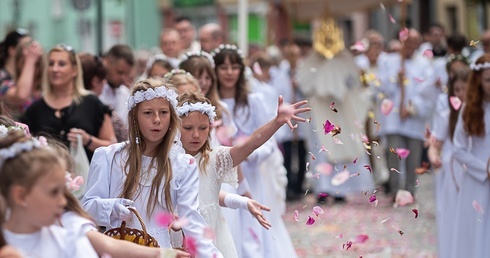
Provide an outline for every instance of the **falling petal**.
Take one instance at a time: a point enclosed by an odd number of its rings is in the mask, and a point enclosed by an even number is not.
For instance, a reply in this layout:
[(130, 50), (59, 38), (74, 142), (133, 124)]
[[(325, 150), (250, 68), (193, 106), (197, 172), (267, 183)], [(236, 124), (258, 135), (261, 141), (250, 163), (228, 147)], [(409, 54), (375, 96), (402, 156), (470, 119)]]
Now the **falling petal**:
[(317, 153), (324, 152), (328, 152), (328, 151), (324, 146), (323, 144), (320, 148), (319, 152)]
[(337, 186), (342, 184), (346, 182), (350, 177), (350, 174), (348, 170), (345, 170), (339, 173), (338, 173), (332, 178), (331, 183), (333, 186)]
[(414, 77), (414, 79), (417, 83), (421, 83), (424, 82), (425, 79), (423, 78), (418, 77)]
[(476, 40), (471, 40), (469, 46), (473, 47), (477, 47), (478, 43), (479, 45), (479, 40), (474, 41)]
[(263, 75), (262, 69), (261, 68), (258, 62), (255, 62), (253, 65), (253, 72), (258, 75), (260, 76)]
[(380, 3), (380, 7), (383, 12), (387, 10), (386, 9), (383, 3), (381, 1)]
[(387, 116), (392, 110), (394, 106), (394, 104), (392, 100), (388, 99), (383, 99), (383, 100), (381, 104), (381, 111), (383, 115)]
[(459, 98), (455, 96), (451, 96), (449, 100), (450, 100), (451, 105), (456, 111), (459, 110), (462, 104), (462, 102)]
[(401, 174), (401, 172), (394, 168), (391, 168), (390, 171), (395, 172), (399, 174)]
[(343, 244), (343, 249), (347, 250), (346, 251), (350, 248), (351, 248), (353, 243), (351, 242), (353, 241), (349, 241), (345, 244)]
[(358, 158), (356, 157), (353, 162), (354, 165), (355, 163), (356, 165)]
[(361, 40), (356, 42), (356, 43), (349, 48), (352, 50), (354, 50), (360, 52), (364, 52), (368, 49), (369, 45), (369, 42), (365, 38)]
[(410, 150), (402, 148), (397, 148), (396, 150), (396, 154), (397, 154), (403, 159), (407, 158), (410, 153)]
[(215, 232), (212, 228), (206, 227), (204, 230), (203, 234), (203, 238), (208, 239), (215, 240), (216, 237)]
[(333, 169), (333, 166), (331, 164), (323, 162), (317, 165), (316, 164), (315, 171), (324, 175), (329, 176), (331, 173)]
[(401, 230), (400, 230), (397, 232), (401, 235), (399, 236), (403, 236), (404, 232)]
[(162, 212), (156, 215), (156, 223), (161, 226), (164, 227), (168, 227), (174, 220), (174, 216), (171, 214), (166, 212)]
[(194, 157), (193, 159), (192, 157), (189, 161), (189, 164), (193, 164), (195, 161)]
[(336, 102), (332, 102), (330, 105), (330, 110), (336, 113), (339, 111), (334, 107), (335, 103)]
[(329, 120), (326, 120), (325, 124), (323, 125), (324, 127), (324, 133), (325, 135), (329, 133), (333, 130), (334, 130), (335, 126), (332, 124), (331, 123)]
[(334, 237), (337, 239), (339, 239), (343, 238), (343, 234), (340, 234)]
[(311, 117), (310, 117), (306, 119), (306, 122), (311, 123)]
[(316, 173), (312, 175), (314, 176), (313, 177), (317, 179), (319, 179), (320, 175), (320, 173)]
[(416, 209), (412, 209), (412, 211), (415, 215), (415, 218), (418, 218), (418, 210)]
[(299, 222), (299, 218), (298, 220), (299, 215), (299, 211), (297, 210), (295, 210), (294, 213), (294, 220), (297, 222)]
[(257, 245), (261, 245), (261, 241), (258, 236), (252, 228), (248, 228), (249, 232), (253, 239), (255, 241)]
[(360, 133), (362, 134), (360, 134), (362, 142), (364, 143), (368, 143), (369, 142), (369, 138), (364, 134)]
[(365, 168), (371, 173), (372, 173), (372, 169), (371, 169), (370, 165), (364, 165), (364, 169)]
[(320, 214), (324, 214), (324, 210), (320, 207), (318, 206), (314, 206), (312, 210), (314, 214), (315, 214), (318, 218)]
[(389, 220), (391, 218), (387, 218), (383, 220), (379, 223), (382, 224)]
[(390, 14), (389, 15), (389, 19), (392, 24), (396, 24), (397, 23), (393, 16)]
[(431, 49), (427, 49), (423, 52), (423, 56), (428, 58), (430, 58), (428, 59), (433, 58), (433, 51)]
[(479, 213), (483, 215), (484, 214), (484, 210), (483, 209), (480, 205), (476, 200), (473, 200), (472, 204), (474, 209)]
[(308, 173), (308, 169), (310, 164), (309, 162), (306, 162), (306, 170)]
[(184, 241), (186, 249), (186, 250), (189, 254), (194, 256), (197, 255), (197, 246), (196, 241), (192, 236), (186, 235), (185, 239), (184, 237)]
[(308, 152), (311, 156), (312, 161), (313, 160), (316, 160), (316, 158), (314, 154), (310, 152)]
[(334, 138), (333, 141), (333, 143), (341, 145), (344, 143), (339, 139), (337, 138)]
[(402, 29), (399, 33), (399, 40), (402, 42), (406, 41), (407, 37), (408, 39), (409, 29), (405, 27), (405, 28)]
[(308, 221), (307, 219), (306, 225), (311, 225), (315, 223), (315, 220), (310, 216), (308, 216)]
[(419, 180), (417, 178), (415, 187), (418, 187), (419, 185)]
[(331, 130), (332, 137), (333, 137), (341, 133), (341, 127), (337, 125), (337, 127), (336, 125), (332, 131)]
[(371, 203), (377, 200), (376, 195), (372, 195), (369, 199), (369, 203), (370, 201)]
[(216, 135), (218, 142), (225, 146), (232, 146), (231, 138), (232, 138), (234, 131), (234, 129), (228, 126), (218, 126), (216, 130)]
[(351, 174), (350, 177), (353, 177), (360, 176), (360, 173), (353, 173), (355, 174)]
[(360, 243), (360, 244), (364, 243), (369, 239), (368, 235), (360, 234), (362, 235), (358, 235), (355, 237), (353, 242), (356, 243)]
[(410, 204), (414, 202), (414, 199), (411, 193), (405, 190), (401, 190), (400, 188), (397, 193), (395, 199), (396, 204), (400, 206), (406, 206), (404, 205)]
[(328, 196), (328, 194), (326, 193), (318, 193), (317, 197), (319, 198), (323, 198)]
[(173, 226), (177, 227), (178, 228), (183, 228), (189, 224), (189, 220), (185, 218), (179, 218), (179, 219), (173, 222)]

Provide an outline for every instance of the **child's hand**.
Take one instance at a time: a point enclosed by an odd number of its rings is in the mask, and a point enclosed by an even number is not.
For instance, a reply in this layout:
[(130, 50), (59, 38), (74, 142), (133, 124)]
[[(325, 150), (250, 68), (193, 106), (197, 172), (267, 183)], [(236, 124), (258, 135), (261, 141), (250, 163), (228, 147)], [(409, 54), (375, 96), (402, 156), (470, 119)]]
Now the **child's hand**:
[(132, 205), (134, 203), (132, 200), (121, 198), (119, 198), (114, 204), (113, 208), (113, 212), (115, 216), (119, 219), (123, 221), (130, 221), (132, 218), (132, 213), (128, 208), (128, 206)]
[(255, 200), (251, 199), (249, 199), (247, 203), (247, 206), (249, 211), (265, 229), (269, 229), (271, 226), (271, 224), (266, 220), (262, 214), (262, 210), (266, 211), (270, 211), (270, 208), (267, 207), (261, 204)]
[(276, 118), (277, 120), (280, 124), (287, 123), (290, 128), (293, 129), (296, 127), (292, 125), (291, 120), (293, 120), (301, 122), (305, 122), (307, 120), (306, 119), (296, 116), (297, 114), (306, 112), (311, 111), (311, 108), (307, 107), (308, 108), (299, 108), (309, 102), (306, 100), (300, 101), (293, 104), (285, 104), (283, 103), (284, 101), (282, 96), (279, 96), (278, 101), (278, 110)]

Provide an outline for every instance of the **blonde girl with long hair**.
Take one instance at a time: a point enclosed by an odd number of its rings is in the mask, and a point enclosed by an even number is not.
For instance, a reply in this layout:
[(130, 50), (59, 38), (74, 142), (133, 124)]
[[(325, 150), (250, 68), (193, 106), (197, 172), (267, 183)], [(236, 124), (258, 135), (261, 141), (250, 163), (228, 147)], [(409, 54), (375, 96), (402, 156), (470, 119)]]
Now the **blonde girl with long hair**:
[(151, 78), (138, 82), (133, 86), (128, 102), (129, 141), (97, 149), (90, 167), (86, 193), (82, 200), (83, 206), (94, 219), (97, 225), (112, 228), (119, 227), (122, 221), (127, 221), (127, 227), (141, 228), (137, 219), (126, 207), (130, 205), (140, 212), (149, 234), (155, 237), (161, 247), (171, 248), (169, 230), (159, 225), (156, 218), (159, 213), (176, 211), (181, 218), (185, 218), (190, 222), (182, 227), (186, 237), (194, 239), (196, 244), (198, 257), (223, 257), (210, 240), (202, 236), (207, 226), (204, 220), (198, 211), (198, 200), (199, 178), (197, 167), (193, 157), (186, 155), (184, 150), (180, 145), (177, 136), (180, 125), (180, 119), (176, 113), (177, 99), (177, 94), (164, 79)]

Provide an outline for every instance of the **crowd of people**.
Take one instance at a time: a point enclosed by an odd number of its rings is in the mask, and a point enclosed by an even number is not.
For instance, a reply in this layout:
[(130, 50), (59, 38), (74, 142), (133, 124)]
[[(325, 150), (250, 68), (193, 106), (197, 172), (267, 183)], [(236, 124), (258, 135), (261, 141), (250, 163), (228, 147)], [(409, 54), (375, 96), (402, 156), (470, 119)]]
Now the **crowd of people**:
[[(485, 242), (490, 240), (489, 202), (490, 126), (490, 33), (482, 34), (481, 47), (470, 46), (464, 34), (446, 36), (442, 25), (432, 24), (423, 35), (415, 29), (407, 29), (403, 37), (389, 41), (386, 48), (384, 36), (373, 30), (367, 31), (359, 46), (341, 50), (332, 59), (320, 55), (308, 40), (281, 41), (279, 45), (255, 49), (245, 56), (237, 46), (225, 41), (224, 33), (218, 24), (205, 24), (197, 31), (189, 18), (180, 17), (160, 34), (160, 53), (142, 54), (125, 44), (116, 44), (100, 56), (89, 53), (78, 53), (70, 46), (61, 43), (46, 51), (26, 30), (18, 29), (9, 33), (0, 44), (0, 201), (2, 230), (0, 236), (0, 257), (221, 257), (298, 257), (282, 218), (287, 202), (299, 200), (307, 193), (316, 194), (318, 205), (349, 202), (349, 195), (383, 190), (397, 206), (403, 193), (416, 200), (417, 175), (429, 171), (434, 172), (440, 257), (485, 257), (490, 251)], [(102, 233), (123, 227), (145, 231), (142, 242), (119, 241)], [(73, 151), (79, 146), (89, 163), (86, 172)]]

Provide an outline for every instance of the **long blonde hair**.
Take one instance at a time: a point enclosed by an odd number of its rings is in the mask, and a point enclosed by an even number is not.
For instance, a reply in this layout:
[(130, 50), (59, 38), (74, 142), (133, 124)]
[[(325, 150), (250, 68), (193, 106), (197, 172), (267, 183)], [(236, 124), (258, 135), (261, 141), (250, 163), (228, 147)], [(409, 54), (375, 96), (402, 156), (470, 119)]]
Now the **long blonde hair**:
[[(169, 212), (172, 213), (173, 209), (170, 193), (170, 182), (173, 175), (171, 163), (169, 156), (177, 132), (180, 128), (180, 120), (173, 106), (170, 103), (170, 121), (169, 128), (162, 140), (157, 146), (156, 151), (156, 156), (151, 159), (150, 166), (152, 166), (156, 163), (157, 172), (152, 182), (150, 194), (147, 207), (147, 212), (149, 215), (153, 213), (159, 196), (161, 195), (160, 187), (164, 178), (163, 186), (165, 197), (165, 203)], [(131, 199), (140, 194), (139, 183), (141, 178), (142, 160), (142, 156), (146, 146), (145, 140), (141, 136), (142, 134), (138, 123), (137, 116), (140, 105), (136, 104), (128, 113), (129, 135), (129, 143), (125, 147), (128, 155), (128, 159), (124, 167), (126, 177), (120, 197)], [(150, 78), (137, 82), (132, 88), (131, 95), (133, 97), (136, 92), (158, 87), (163, 86), (169, 88), (173, 88), (165, 79), (157, 78)], [(139, 144), (137, 143), (138, 138)]]
[[(49, 62), (49, 57), (51, 53), (56, 52), (67, 52), (69, 55), (71, 63), (77, 69), (77, 74), (74, 79), (73, 99), (76, 104), (79, 104), (84, 96), (91, 94), (91, 92), (85, 89), (83, 81), (83, 74), (80, 60), (78, 56), (72, 47), (61, 44), (52, 48), (48, 53), (46, 60)], [(53, 96), (53, 88), (49, 81), (48, 75), (49, 63), (45, 65), (43, 77), (43, 81), (42, 86), (44, 96)]]
[[(210, 104), (212, 105), (211, 101), (205, 97), (202, 93), (194, 93), (186, 92), (178, 97), (178, 106), (182, 106), (185, 103), (193, 104), (194, 103), (201, 102), (205, 103)], [(211, 150), (210, 140), (211, 136), (211, 123), (209, 128), (208, 135), (208, 136), (204, 144), (199, 151), (202, 155), (202, 157), (200, 161), (199, 166), (201, 173), (206, 174), (206, 167), (209, 161), (209, 153)]]

